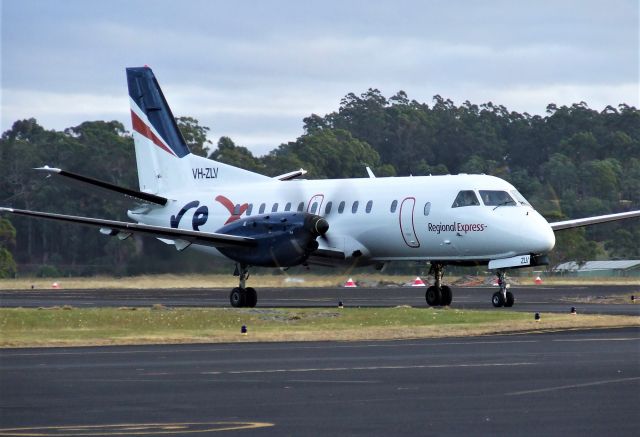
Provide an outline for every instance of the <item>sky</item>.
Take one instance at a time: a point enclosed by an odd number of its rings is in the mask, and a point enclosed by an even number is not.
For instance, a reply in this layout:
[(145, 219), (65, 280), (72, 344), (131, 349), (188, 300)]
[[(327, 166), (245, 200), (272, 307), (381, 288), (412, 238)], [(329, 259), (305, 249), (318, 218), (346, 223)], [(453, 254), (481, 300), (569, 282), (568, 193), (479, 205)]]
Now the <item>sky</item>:
[(154, 71), (175, 116), (193, 116), (210, 129), (210, 140), (215, 144), (223, 134), (259, 156), (303, 134), (303, 118), (313, 113), (321, 115), (338, 110), (342, 98), (349, 93), (362, 94), (369, 88), (378, 88), (387, 98), (404, 89), (409, 98), (430, 104), (434, 95), (452, 99), (458, 105), (467, 100), (478, 105), (490, 101), (514, 111), (544, 115), (547, 104), (569, 105), (581, 101), (598, 110), (623, 103), (640, 107), (639, 71), (640, 67), (640, 0), (471, 1), (399, 0), (388, 1), (322, 0), (219, 1), (127, 0), (1, 0), (0, 126), (4, 133), (18, 119), (34, 117), (47, 129), (61, 130), (88, 120), (118, 120), (131, 130), (124, 68), (148, 64)]

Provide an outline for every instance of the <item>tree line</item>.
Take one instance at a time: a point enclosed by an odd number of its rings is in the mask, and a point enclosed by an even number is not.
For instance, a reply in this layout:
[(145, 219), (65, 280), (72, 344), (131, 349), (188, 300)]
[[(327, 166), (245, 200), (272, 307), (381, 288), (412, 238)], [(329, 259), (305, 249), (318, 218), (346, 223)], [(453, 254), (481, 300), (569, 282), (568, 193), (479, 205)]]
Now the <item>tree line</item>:
[[(337, 110), (323, 116), (313, 114), (304, 119), (304, 133), (294, 141), (283, 144), (260, 158), (228, 137), (221, 137), (214, 146), (207, 138), (209, 129), (191, 117), (179, 117), (178, 124), (193, 153), (272, 176), (303, 167), (311, 178), (366, 177), (365, 166), (371, 167), (377, 176), (432, 175), (466, 173), (483, 173), (498, 176), (514, 184), (538, 211), (550, 220), (640, 209), (640, 110), (624, 104), (596, 111), (583, 102), (567, 106), (547, 105), (545, 116), (519, 113), (489, 102), (478, 106), (467, 101), (460, 105), (436, 95), (430, 105), (409, 99), (402, 90), (389, 99), (373, 88), (359, 95), (351, 93), (343, 97)], [(91, 121), (60, 131), (44, 129), (34, 118), (16, 121), (0, 138), (0, 201), (3, 206), (126, 220), (124, 204), (49, 181), (29, 169), (47, 164), (136, 189), (137, 179), (133, 141), (129, 132), (117, 121)], [(93, 229), (45, 221), (0, 217), (0, 274), (7, 276), (20, 272), (31, 274), (130, 274), (163, 271), (178, 272), (228, 269), (228, 264), (176, 252), (152, 239), (107, 240)], [(609, 224), (559, 233), (551, 263), (602, 258), (640, 258), (640, 224), (636, 219), (622, 224)]]

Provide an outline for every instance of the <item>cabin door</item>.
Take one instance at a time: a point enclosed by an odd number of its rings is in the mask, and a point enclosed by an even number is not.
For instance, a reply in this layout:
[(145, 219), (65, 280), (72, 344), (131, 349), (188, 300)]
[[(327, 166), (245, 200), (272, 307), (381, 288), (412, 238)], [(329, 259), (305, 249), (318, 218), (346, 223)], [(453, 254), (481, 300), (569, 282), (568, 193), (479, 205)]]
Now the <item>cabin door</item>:
[(402, 202), (400, 206), (399, 216), (400, 228), (403, 239), (407, 246), (414, 248), (420, 247), (420, 243), (417, 237), (414, 226), (414, 213), (416, 201), (414, 197), (407, 197)]
[(307, 212), (312, 214), (321, 215), (321, 209), (324, 199), (324, 195), (322, 194), (317, 194), (312, 197), (308, 203), (307, 208)]

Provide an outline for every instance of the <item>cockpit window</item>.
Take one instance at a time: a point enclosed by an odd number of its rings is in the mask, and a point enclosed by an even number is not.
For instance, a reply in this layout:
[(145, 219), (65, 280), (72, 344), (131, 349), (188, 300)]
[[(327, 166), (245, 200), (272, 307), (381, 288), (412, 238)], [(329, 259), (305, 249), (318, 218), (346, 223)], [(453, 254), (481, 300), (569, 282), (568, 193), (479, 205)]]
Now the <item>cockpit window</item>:
[(523, 195), (516, 190), (511, 190), (510, 192), (515, 199), (523, 205), (530, 206), (530, 205)]
[(514, 206), (517, 204), (510, 195), (505, 191), (480, 190), (480, 195), (483, 201), (486, 206)]
[(471, 190), (465, 190), (459, 192), (451, 208), (480, 205), (477, 197), (475, 192)]

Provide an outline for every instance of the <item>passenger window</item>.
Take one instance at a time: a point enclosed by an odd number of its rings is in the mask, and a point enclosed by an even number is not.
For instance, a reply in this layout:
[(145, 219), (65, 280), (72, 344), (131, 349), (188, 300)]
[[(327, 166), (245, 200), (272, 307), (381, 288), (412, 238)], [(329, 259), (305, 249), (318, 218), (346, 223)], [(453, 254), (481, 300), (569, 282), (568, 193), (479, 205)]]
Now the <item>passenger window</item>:
[(277, 212), (279, 204), (278, 206), (278, 203), (275, 203), (272, 208), (271, 212), (273, 213)]
[(263, 214), (265, 210), (266, 206), (265, 202), (264, 204), (263, 202), (260, 206), (259, 210), (259, 214)]
[(338, 208), (338, 213), (342, 214), (344, 210), (345, 206), (345, 201), (341, 201)]
[(250, 216), (252, 212), (253, 206), (253, 205), (254, 204), (250, 203), (247, 208), (246, 213), (247, 216)]
[(287, 212), (290, 211), (292, 204), (291, 206), (291, 202), (289, 202), (285, 205), (285, 209), (283, 209)]
[(325, 215), (326, 215), (330, 214), (332, 207), (332, 202), (330, 201), (326, 204), (325, 211)]
[(303, 212), (304, 210), (304, 202), (300, 202), (297, 209), (298, 212)]
[(356, 213), (358, 209), (359, 203), (358, 201), (354, 201), (352, 207), (352, 213), (354, 214)]
[(318, 203), (316, 202), (314, 202), (311, 207), (310, 213), (315, 214), (317, 210), (318, 206)]
[(459, 192), (451, 208), (481, 205), (480, 204), (474, 191), (470, 190), (465, 190)]
[(517, 204), (510, 195), (505, 191), (480, 190), (480, 195), (483, 201), (486, 206), (506, 206), (508, 205), (513, 206)]
[(395, 199), (391, 204), (390, 212), (393, 213), (395, 213), (398, 203), (397, 199), (396, 201)]
[(424, 207), (424, 215), (427, 216), (430, 214), (431, 204), (430, 202), (427, 202)]
[(371, 212), (373, 203), (371, 199), (370, 201), (367, 202), (366, 207), (366, 213), (370, 213)]

